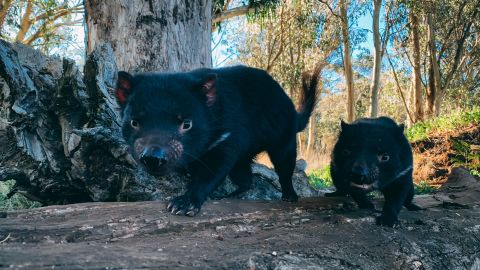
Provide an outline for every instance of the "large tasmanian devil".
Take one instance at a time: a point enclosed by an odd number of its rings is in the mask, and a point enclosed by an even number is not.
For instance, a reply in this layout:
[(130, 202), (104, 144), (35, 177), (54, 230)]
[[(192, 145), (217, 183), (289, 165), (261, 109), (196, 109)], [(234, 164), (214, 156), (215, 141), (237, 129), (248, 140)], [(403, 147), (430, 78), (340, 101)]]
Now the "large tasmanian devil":
[(254, 157), (262, 151), (267, 151), (278, 175), (282, 190), (282, 199), (288, 201), (297, 201), (298, 197), (292, 185), (292, 176), (296, 159), (296, 133), (305, 128), (316, 102), (317, 90), (317, 73), (308, 80), (304, 75), (299, 112), (296, 111), (292, 102), (277, 82), (263, 70), (242, 66), (215, 69), (199, 69), (183, 73), (141, 73), (133, 76), (125, 72), (119, 72), (116, 93), (117, 99), (122, 109), (123, 124), (122, 131), (126, 140), (130, 145), (135, 159), (154, 175), (160, 175), (172, 170), (186, 168), (192, 177), (185, 194), (171, 200), (166, 209), (178, 215), (193, 216), (197, 214), (209, 194), (228, 176), (239, 188), (230, 195), (237, 196), (248, 190), (252, 184), (251, 164)]

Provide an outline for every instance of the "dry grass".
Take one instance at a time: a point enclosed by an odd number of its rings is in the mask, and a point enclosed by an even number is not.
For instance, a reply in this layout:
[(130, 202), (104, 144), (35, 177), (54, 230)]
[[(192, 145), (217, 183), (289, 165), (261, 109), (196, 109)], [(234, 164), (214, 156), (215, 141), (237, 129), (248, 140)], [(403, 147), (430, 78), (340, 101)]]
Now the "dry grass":
[[(330, 161), (330, 154), (320, 153), (316, 153), (313, 151), (309, 152), (311, 153), (299, 153), (297, 157), (297, 161), (299, 159), (304, 159), (307, 163), (307, 170), (306, 168), (307, 173), (311, 171), (323, 168), (329, 165)], [(267, 153), (266, 152), (262, 152), (255, 158), (256, 162), (257, 162), (266, 166), (273, 169), (273, 165), (270, 160)]]

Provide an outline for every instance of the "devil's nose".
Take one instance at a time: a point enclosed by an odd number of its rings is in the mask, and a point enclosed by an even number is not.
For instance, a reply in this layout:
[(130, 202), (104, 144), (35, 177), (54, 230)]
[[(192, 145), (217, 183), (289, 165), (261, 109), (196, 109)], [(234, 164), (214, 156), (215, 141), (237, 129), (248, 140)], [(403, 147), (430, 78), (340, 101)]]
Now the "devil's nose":
[(367, 176), (368, 174), (368, 168), (364, 166), (356, 165), (352, 167), (352, 173), (360, 176)]
[(154, 169), (162, 166), (166, 164), (168, 160), (167, 159), (165, 151), (163, 149), (154, 147), (152, 148), (146, 148), (142, 153), (140, 156), (140, 160), (146, 167), (150, 169)]

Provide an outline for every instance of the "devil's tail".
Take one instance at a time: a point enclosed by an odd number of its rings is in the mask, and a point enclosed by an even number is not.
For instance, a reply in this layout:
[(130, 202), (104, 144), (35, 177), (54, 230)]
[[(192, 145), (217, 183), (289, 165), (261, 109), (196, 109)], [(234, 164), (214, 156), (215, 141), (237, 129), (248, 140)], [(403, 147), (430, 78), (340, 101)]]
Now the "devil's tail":
[(320, 69), (318, 66), (314, 71), (312, 75), (305, 73), (302, 74), (302, 84), (303, 88), (300, 96), (300, 102), (299, 106), (297, 110), (297, 132), (299, 132), (306, 128), (310, 117), (314, 109), (317, 102), (318, 94), (317, 85), (318, 85)]

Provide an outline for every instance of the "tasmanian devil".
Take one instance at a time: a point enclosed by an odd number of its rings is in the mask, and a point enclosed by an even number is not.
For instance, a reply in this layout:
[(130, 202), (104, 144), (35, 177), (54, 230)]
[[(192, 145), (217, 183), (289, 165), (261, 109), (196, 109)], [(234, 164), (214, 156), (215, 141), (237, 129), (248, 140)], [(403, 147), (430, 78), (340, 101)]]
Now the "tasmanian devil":
[(376, 189), (383, 193), (385, 201), (382, 213), (377, 219), (377, 224), (381, 225), (392, 226), (396, 223), (398, 215), (403, 205), (409, 210), (419, 210), (420, 208), (411, 202), (415, 193), (412, 178), (413, 163), (412, 152), (409, 142), (403, 134), (404, 126), (396, 124), (392, 119), (384, 117), (369, 119), (360, 119), (350, 124), (341, 121), (341, 131), (337, 142), (332, 153), (331, 170), (332, 179), (337, 191), (326, 196), (343, 195), (349, 195), (356, 201), (360, 208), (374, 209), (374, 204), (367, 198), (367, 193)]
[(252, 174), (251, 167), (252, 159), (260, 152), (267, 151), (278, 175), (282, 191), (282, 199), (288, 201), (297, 201), (298, 197), (292, 185), (292, 176), (296, 159), (296, 133), (305, 128), (316, 102), (317, 90), (317, 76), (313, 75), (310, 81), (304, 76), (299, 113), (296, 111), (292, 102), (277, 82), (263, 70), (242, 66), (214, 69), (199, 69), (182, 73), (142, 73), (134, 75), (119, 71), (116, 92), (117, 100), (122, 109), (123, 125), (122, 130), (124, 137), (131, 147), (134, 158), (152, 174), (159, 175), (175, 169), (185, 168), (189, 171), (192, 178), (187, 187), (186, 193), (171, 200), (167, 207), (168, 211), (180, 215), (194, 216), (199, 212), (208, 195), (228, 176), (239, 188), (229, 196), (237, 196), (248, 190), (252, 184)]

